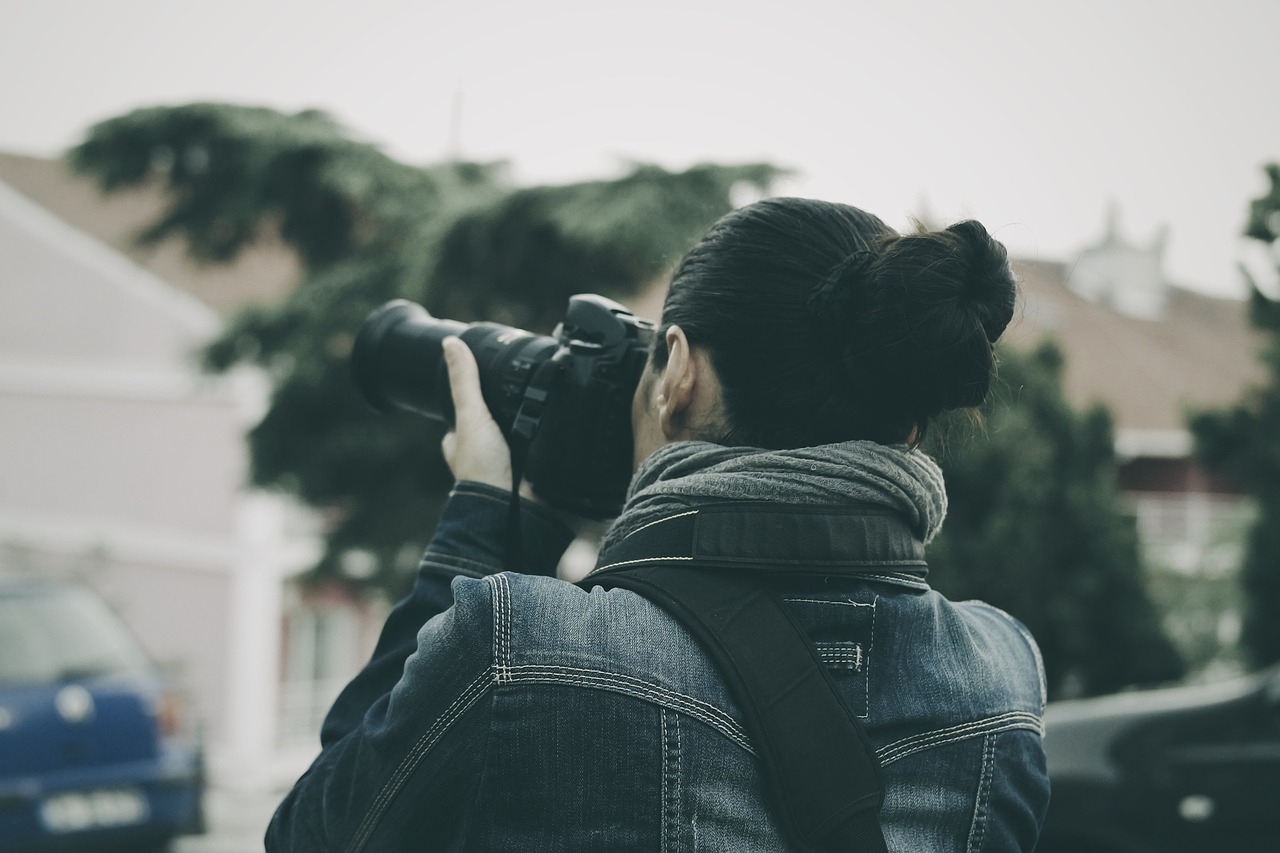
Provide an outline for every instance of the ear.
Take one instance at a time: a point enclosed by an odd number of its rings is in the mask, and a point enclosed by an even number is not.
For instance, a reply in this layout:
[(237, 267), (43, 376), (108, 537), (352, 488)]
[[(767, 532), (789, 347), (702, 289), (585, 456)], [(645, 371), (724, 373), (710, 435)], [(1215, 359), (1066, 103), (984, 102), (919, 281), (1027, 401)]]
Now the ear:
[(694, 357), (685, 333), (679, 326), (673, 325), (666, 330), (665, 341), (668, 354), (667, 363), (660, 380), (658, 403), (659, 424), (666, 438), (671, 441), (683, 437), (689, 433), (688, 417), (699, 379), (699, 362)]

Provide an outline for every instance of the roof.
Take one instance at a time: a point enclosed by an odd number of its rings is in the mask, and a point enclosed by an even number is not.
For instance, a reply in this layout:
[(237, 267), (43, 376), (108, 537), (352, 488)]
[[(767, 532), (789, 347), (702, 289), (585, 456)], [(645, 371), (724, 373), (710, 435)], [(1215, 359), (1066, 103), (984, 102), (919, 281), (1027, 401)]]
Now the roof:
[[(10, 287), (1, 295), (0, 329), (5, 331), (0, 351), (7, 352), (18, 339), (33, 347), (25, 352), (42, 351), (41, 343), (50, 342), (59, 353), (76, 340), (88, 336), (84, 328), (62, 329), (79, 324), (67, 320), (68, 305), (73, 304), (92, 317), (94, 326), (129, 322), (117, 311), (123, 304), (143, 313), (141, 323), (161, 336), (161, 326), (174, 326), (167, 335), (203, 341), (216, 335), (220, 322), (207, 305), (174, 287), (12, 189), (0, 182), (0, 242), (6, 262), (6, 280), (26, 287)], [(138, 334), (119, 335), (118, 330), (107, 336), (133, 344)], [(100, 338), (89, 343), (92, 353), (105, 342)], [(38, 328), (20, 328), (17, 324), (32, 324)]]
[[(1049, 337), (1058, 342), (1066, 357), (1064, 381), (1069, 399), (1080, 406), (1103, 402), (1112, 410), (1119, 431), (1168, 434), (1185, 429), (1184, 414), (1188, 407), (1215, 407), (1237, 400), (1245, 387), (1263, 378), (1263, 371), (1255, 356), (1257, 338), (1248, 325), (1244, 301), (1210, 297), (1175, 287), (1160, 319), (1138, 319), (1088, 301), (1067, 288), (1068, 264), (1024, 258), (1013, 262), (1022, 288), (1019, 314), (1003, 338), (1014, 346), (1029, 348)], [(268, 238), (227, 265), (198, 265), (186, 255), (181, 239), (171, 239), (154, 248), (140, 249), (132, 238), (161, 213), (165, 201), (157, 188), (121, 190), (105, 198), (92, 180), (72, 174), (63, 162), (0, 152), (0, 180), (74, 226), (127, 254), (133, 261), (194, 296), (225, 317), (248, 305), (270, 303), (281, 298), (300, 276), (300, 267), (290, 249)], [(635, 301), (638, 313), (660, 314), (659, 289), (648, 289)]]
[(1070, 290), (1066, 284), (1069, 267), (1065, 263), (1024, 259), (1013, 262), (1021, 287), (1020, 309), (1003, 340), (1017, 347), (1030, 348), (1047, 338), (1054, 339), (1065, 353), (1064, 382), (1068, 398), (1076, 405), (1107, 404), (1120, 430), (1163, 432), (1184, 429), (1187, 409), (1222, 406), (1238, 400), (1245, 387), (1264, 379), (1264, 371), (1256, 356), (1259, 339), (1248, 323), (1245, 301), (1211, 297), (1173, 286), (1163, 314), (1157, 319), (1139, 319), (1090, 302)]
[(67, 223), (126, 255), (129, 259), (165, 281), (196, 297), (224, 318), (251, 304), (269, 303), (281, 299), (299, 278), (301, 270), (294, 254), (280, 242), (264, 237), (263, 242), (227, 265), (201, 265), (189, 259), (182, 240), (174, 237), (154, 247), (138, 248), (135, 237), (164, 211), (164, 197), (158, 188), (126, 189), (105, 196), (91, 179), (75, 175), (62, 161), (0, 152), (0, 181)]

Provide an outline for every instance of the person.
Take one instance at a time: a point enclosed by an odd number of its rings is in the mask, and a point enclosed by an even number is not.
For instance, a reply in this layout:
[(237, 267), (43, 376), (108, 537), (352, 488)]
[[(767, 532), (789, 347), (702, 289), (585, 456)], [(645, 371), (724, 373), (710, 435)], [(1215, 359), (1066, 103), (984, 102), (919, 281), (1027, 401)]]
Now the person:
[[(678, 517), (720, 518), (730, 532), (709, 545), (771, 583), (810, 639), (876, 752), (886, 785), (879, 820), (891, 851), (1032, 851), (1049, 800), (1042, 739), (1044, 676), (1035, 642), (1013, 617), (980, 602), (952, 603), (929, 588), (920, 553), (944, 521), (946, 495), (939, 467), (917, 447), (935, 415), (983, 402), (995, 367), (992, 347), (1014, 314), (1016, 286), (1003, 247), (976, 221), (922, 233), (898, 234), (876, 217), (849, 205), (776, 197), (728, 213), (684, 258), (671, 281), (652, 354), (635, 394), (632, 414), (636, 469), (623, 511), (604, 536), (597, 573), (650, 531)], [(471, 352), (454, 338), (445, 353), (457, 416), (443, 449), (457, 480), (410, 594), (391, 612), (370, 663), (339, 696), (323, 725), (321, 754), (280, 805), (266, 834), (269, 851), (774, 851), (790, 849), (768, 802), (754, 748), (723, 679), (693, 637), (664, 610), (629, 590), (576, 585), (554, 578), (556, 563), (572, 536), (552, 511), (529, 498), (521, 501), (524, 573), (502, 572), (502, 542), (511, 478), (504, 436), (485, 409)]]

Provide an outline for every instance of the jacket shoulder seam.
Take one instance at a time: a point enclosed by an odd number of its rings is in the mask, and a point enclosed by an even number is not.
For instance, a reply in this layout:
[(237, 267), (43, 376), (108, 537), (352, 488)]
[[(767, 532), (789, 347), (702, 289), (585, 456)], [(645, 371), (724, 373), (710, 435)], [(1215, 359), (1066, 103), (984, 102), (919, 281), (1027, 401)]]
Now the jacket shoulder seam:
[(1011, 711), (982, 719), (959, 724), (907, 737), (891, 743), (877, 750), (877, 756), (883, 766), (916, 753), (983, 735), (1018, 729), (1028, 730), (1043, 736), (1043, 724), (1040, 715), (1024, 711)]
[(375, 797), (349, 844), (345, 848), (346, 853), (359, 853), (365, 846), (390, 804), (427, 754), (449, 728), (469, 710), (493, 686), (495, 673), (491, 666), (473, 681), (417, 740)]
[(716, 706), (693, 696), (637, 678), (607, 671), (560, 665), (540, 665), (533, 664), (508, 667), (507, 683), (562, 684), (579, 687), (609, 691), (636, 698), (683, 713), (708, 725), (751, 754), (755, 753), (745, 730), (732, 716)]

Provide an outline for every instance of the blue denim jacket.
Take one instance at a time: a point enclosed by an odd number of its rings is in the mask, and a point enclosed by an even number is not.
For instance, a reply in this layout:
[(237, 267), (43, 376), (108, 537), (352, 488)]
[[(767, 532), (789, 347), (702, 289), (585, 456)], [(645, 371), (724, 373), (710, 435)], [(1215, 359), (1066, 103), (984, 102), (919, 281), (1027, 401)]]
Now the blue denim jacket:
[[(522, 519), (528, 574), (502, 573), (500, 546), (507, 507), (503, 492), (466, 482), (453, 491), (411, 592), (392, 612), (370, 663), (341, 694), (322, 727), (322, 753), (281, 804), (266, 834), (268, 851), (681, 851), (775, 851), (788, 849), (762, 799), (762, 781), (735, 704), (696, 642), (662, 610), (628, 590), (584, 590), (550, 576), (571, 535), (549, 512), (527, 505)], [(888, 575), (833, 588), (801, 586), (784, 594), (876, 748), (887, 781), (881, 820), (890, 851), (1031, 851), (1049, 798), (1040, 731), (1044, 680), (1035, 643), (1016, 620), (981, 602), (950, 603), (912, 576)]]

